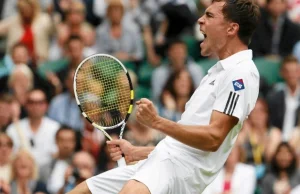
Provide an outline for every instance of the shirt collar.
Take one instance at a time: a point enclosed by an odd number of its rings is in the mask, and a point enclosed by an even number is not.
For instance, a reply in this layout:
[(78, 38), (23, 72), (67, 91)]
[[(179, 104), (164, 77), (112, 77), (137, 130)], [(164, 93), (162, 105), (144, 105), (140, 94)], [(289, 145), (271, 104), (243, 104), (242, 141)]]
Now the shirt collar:
[(219, 61), (223, 68), (223, 69), (227, 70), (225, 69), (229, 69), (231, 68), (235, 65), (245, 60), (251, 60), (252, 58), (252, 50), (248, 49), (249, 50), (244, 50), (234, 54), (224, 59)]

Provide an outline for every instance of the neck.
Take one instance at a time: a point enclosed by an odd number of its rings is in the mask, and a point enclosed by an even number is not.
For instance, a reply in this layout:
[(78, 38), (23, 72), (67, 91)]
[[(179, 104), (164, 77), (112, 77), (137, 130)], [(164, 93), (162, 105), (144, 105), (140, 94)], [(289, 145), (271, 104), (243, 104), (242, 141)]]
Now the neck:
[(289, 90), (289, 91), (292, 95), (293, 97), (295, 95), (297, 88), (297, 84), (292, 84), (294, 85), (290, 85), (288, 86)]
[(179, 108), (177, 108), (179, 112), (184, 112), (186, 102), (187, 102), (189, 98), (185, 96), (180, 96), (182, 97), (178, 97), (177, 101), (178, 107)]
[(42, 118), (30, 118), (30, 124), (32, 131), (36, 132), (41, 124), (42, 120)]
[(232, 55), (244, 50), (247, 50), (248, 48), (247, 46), (241, 43), (241, 41), (237, 40), (239, 41), (233, 41), (222, 49), (217, 53), (217, 55), (221, 61), (222, 60), (225, 59), (231, 56)]
[(71, 66), (72, 68), (76, 68), (78, 65), (79, 64), (80, 64), (83, 58), (81, 55), (80, 57), (72, 58), (71, 61)]
[(57, 157), (57, 159), (62, 160), (66, 160), (70, 158), (69, 154), (68, 156), (67, 156), (60, 153), (59, 153)]
[(288, 175), (286, 171), (285, 170), (281, 170), (279, 173), (279, 178), (282, 179), (288, 179)]
[(112, 22), (111, 25), (112, 28), (120, 27), (121, 26), (121, 22)]

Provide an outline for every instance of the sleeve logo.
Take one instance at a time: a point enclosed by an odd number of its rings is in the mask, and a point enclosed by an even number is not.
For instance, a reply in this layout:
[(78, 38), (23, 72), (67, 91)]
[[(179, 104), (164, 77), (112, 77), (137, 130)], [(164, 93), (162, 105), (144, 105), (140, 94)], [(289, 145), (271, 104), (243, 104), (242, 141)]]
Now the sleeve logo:
[(233, 86), (235, 91), (237, 91), (245, 89), (245, 87), (242, 79), (237, 80), (233, 81)]

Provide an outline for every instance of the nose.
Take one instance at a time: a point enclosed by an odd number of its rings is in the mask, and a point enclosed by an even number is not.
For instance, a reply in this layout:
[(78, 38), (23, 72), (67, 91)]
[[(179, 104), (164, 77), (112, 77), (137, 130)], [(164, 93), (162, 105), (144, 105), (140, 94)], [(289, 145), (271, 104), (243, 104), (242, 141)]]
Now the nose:
[(204, 23), (204, 15), (200, 17), (197, 22), (198, 22), (199, 25), (203, 25)]

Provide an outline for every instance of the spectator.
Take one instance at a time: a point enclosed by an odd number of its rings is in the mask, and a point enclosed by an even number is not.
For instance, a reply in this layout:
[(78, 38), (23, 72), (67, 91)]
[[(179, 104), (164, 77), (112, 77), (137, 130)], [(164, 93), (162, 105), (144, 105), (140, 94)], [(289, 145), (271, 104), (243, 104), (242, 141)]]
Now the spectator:
[(256, 180), (254, 167), (242, 163), (244, 158), (243, 159), (244, 152), (242, 146), (237, 143), (233, 148), (233, 149), (228, 158), (223, 168), (217, 176), (215, 180), (206, 188), (203, 194), (217, 194), (215, 193), (224, 194), (253, 194), (255, 190)]
[(300, 30), (298, 25), (294, 23), (288, 18), (286, 14), (287, 10), (287, 4), (285, 0), (267, 0), (266, 9), (262, 9), (261, 14), (261, 21), (256, 30), (254, 34), (251, 42), (250, 47), (253, 51), (254, 57), (263, 56), (276, 56), (285, 57), (291, 53), (294, 46), (299, 39), (300, 41)]
[(88, 153), (83, 151), (75, 153), (75, 154), (72, 160), (72, 164), (67, 170), (64, 177), (65, 177), (65, 183), (64, 187), (60, 190), (59, 194), (68, 192), (73, 189), (76, 185), (87, 179), (91, 177), (95, 174), (96, 167), (94, 158)]
[(276, 90), (271, 93), (268, 98), (268, 102), (270, 111), (270, 121), (272, 125), (280, 129), (282, 134), (282, 140), (287, 141), (290, 139), (292, 132), (298, 121), (297, 115), (300, 113), (300, 107), (299, 100), (300, 96), (299, 75), (299, 66), (298, 62), (296, 58), (291, 56), (287, 56), (283, 61), (281, 67), (281, 74), (285, 82), (281, 90)]
[(0, 96), (0, 133), (6, 131), (6, 127), (8, 126), (12, 119), (12, 112), (11, 107), (12, 99), (10, 95), (9, 94), (1, 93)]
[(297, 163), (296, 156), (293, 150), (289, 144), (285, 142), (281, 142), (278, 146), (276, 151), (272, 159), (272, 161), (270, 167), (270, 171), (264, 178), (262, 184), (262, 193), (265, 194), (269, 194), (288, 193), (295, 187), (299, 184), (300, 180), (300, 175), (298, 171), (297, 170)]
[(38, 165), (41, 166), (46, 163), (51, 159), (51, 155), (56, 151), (55, 138), (55, 134), (59, 127), (59, 124), (45, 116), (48, 106), (45, 93), (41, 90), (37, 89), (34, 89), (27, 93), (26, 109), (29, 116), (11, 124), (7, 129), (7, 133), (12, 139), (14, 143), (14, 150), (16, 151), (22, 148), (28, 149), (34, 157)]
[(17, 152), (16, 156), (12, 162), (12, 176), (11, 189), (11, 193), (25, 194), (26, 193), (34, 193), (38, 192), (41, 194), (48, 194), (48, 192), (46, 188), (46, 185), (38, 179), (38, 169), (35, 161), (31, 154), (24, 150)]
[(85, 21), (85, 17), (86, 13), (85, 5), (80, 1), (72, 1), (68, 10), (66, 13), (66, 20), (62, 22), (57, 25), (57, 40), (52, 47), (50, 57), (51, 55), (51, 60), (56, 60), (62, 58), (62, 51), (64, 46), (70, 38), (72, 36), (76, 36), (81, 37), (79, 38), (83, 40), (84, 46), (84, 52), (85, 57), (86, 57), (97, 52), (96, 51), (93, 47), (95, 43), (96, 39), (96, 34), (94, 28), (89, 24)]
[[(10, 182), (11, 178), (11, 168), (12, 150), (13, 144), (12, 140), (7, 134), (0, 132), (0, 171), (0, 181)], [(0, 187), (1, 189), (1, 185)]]
[(269, 134), (268, 136), (269, 131), (273, 130), (273, 128), (269, 126), (268, 117), (268, 107), (266, 101), (262, 98), (258, 98), (258, 99), (254, 108), (249, 116), (249, 118), (245, 124), (244, 123), (243, 129), (239, 137), (239, 143), (244, 146), (246, 155), (245, 159), (245, 163), (255, 166), (256, 170), (256, 176), (259, 181), (264, 175), (266, 170), (266, 166), (265, 166), (268, 148), (272, 144), (269, 140)]
[(48, 83), (48, 81), (41, 78), (37, 72), (37, 71), (32, 65), (31, 59), (30, 58), (28, 49), (25, 44), (21, 43), (16, 43), (12, 48), (10, 55), (11, 56), (6, 55), (8, 56), (4, 59), (5, 69), (6, 73), (2, 75), (5, 76), (0, 79), (0, 86), (4, 88), (1, 90), (5, 90), (5, 88), (7, 88), (6, 84), (9, 76), (16, 66), (21, 65), (27, 65), (30, 69), (33, 74), (33, 83), (34, 87), (41, 88), (43, 88), (47, 93), (47, 98), (51, 98), (54, 94), (56, 90), (60, 91), (58, 90), (60, 89), (55, 87), (57, 86), (50, 78)]
[(52, 99), (48, 112), (48, 116), (54, 120), (60, 123), (60, 124), (69, 126), (77, 131), (82, 131), (84, 124), (82, 116), (75, 99), (73, 87), (73, 82), (75, 71), (74, 69), (69, 69), (68, 72), (65, 82), (66, 88), (67, 86), (67, 91), (59, 95)]
[(34, 62), (38, 64), (43, 61), (45, 61), (48, 57), (49, 39), (52, 32), (52, 25), (50, 17), (40, 11), (39, 2), (36, 0), (29, 0), (25, 1), (21, 0), (18, 0), (17, 7), (18, 5), (18, 13), (14, 16), (8, 18), (0, 22), (0, 35), (7, 36), (7, 51), (11, 50), (12, 46), (18, 42), (24, 43), (28, 47), (30, 55)]
[(165, 64), (157, 68), (153, 71), (151, 85), (152, 83), (152, 98), (156, 101), (158, 101), (160, 96), (162, 92), (162, 90), (171, 73), (176, 72), (177, 72), (183, 69), (187, 69), (189, 73), (190, 73), (193, 80), (194, 85), (197, 86), (199, 85), (204, 73), (200, 66), (196, 64), (191, 60), (188, 57), (187, 52), (187, 48), (184, 42), (180, 40), (174, 40), (169, 43), (169, 46), (167, 51), (168, 59), (168, 63), (170, 64)]
[(125, 25), (123, 18), (125, 10), (123, 5), (120, 0), (110, 0), (107, 9), (107, 19), (97, 29), (97, 38), (98, 44), (97, 42), (98, 49), (97, 47), (99, 53), (105, 53), (113, 55), (122, 61), (126, 61), (135, 62), (142, 60), (143, 56), (143, 49), (141, 36), (138, 30), (135, 27), (134, 29), (130, 26)]
[(177, 121), (179, 120), (181, 115), (184, 111), (185, 107), (185, 105), (192, 95), (195, 89), (193, 82), (193, 81), (189, 72), (185, 70), (180, 70), (179, 72), (175, 72), (171, 75), (170, 76), (166, 83), (160, 98), (159, 113), (161, 116), (166, 118), (170, 120)]
[(57, 131), (56, 136), (56, 143), (58, 150), (58, 152), (54, 155), (48, 163), (40, 168), (40, 174), (41, 180), (47, 183), (47, 188), (50, 193), (57, 193), (59, 190), (64, 184), (64, 175), (67, 169), (71, 162), (72, 157), (75, 152), (76, 140), (76, 135), (74, 130), (66, 126), (63, 126)]
[(27, 99), (27, 92), (31, 90), (32, 89), (34, 85), (34, 81), (33, 74), (29, 67), (23, 64), (24, 65), (19, 65), (15, 67), (10, 75), (9, 75), (7, 83), (8, 87), (8, 92), (9, 90), (12, 94), (15, 100), (13, 104), (15, 109), (18, 109), (16, 115), (14, 115), (16, 119), (23, 118), (27, 116), (27, 114), (24, 109)]

